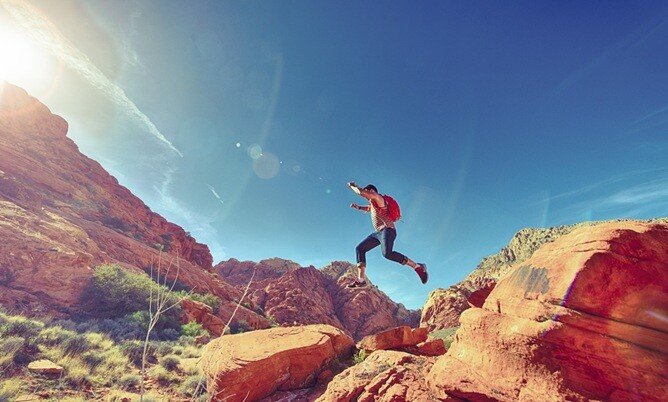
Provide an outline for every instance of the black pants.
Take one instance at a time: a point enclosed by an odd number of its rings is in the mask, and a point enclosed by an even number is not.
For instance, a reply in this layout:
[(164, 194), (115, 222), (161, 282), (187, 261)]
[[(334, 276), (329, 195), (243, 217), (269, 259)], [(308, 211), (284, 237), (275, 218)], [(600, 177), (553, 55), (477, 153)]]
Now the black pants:
[(405, 255), (393, 250), (393, 246), (397, 235), (396, 229), (392, 228), (385, 228), (377, 232), (372, 233), (357, 246), (356, 249), (357, 262), (360, 263), (366, 264), (366, 252), (380, 245), (383, 256), (388, 259), (404, 265), (408, 259)]

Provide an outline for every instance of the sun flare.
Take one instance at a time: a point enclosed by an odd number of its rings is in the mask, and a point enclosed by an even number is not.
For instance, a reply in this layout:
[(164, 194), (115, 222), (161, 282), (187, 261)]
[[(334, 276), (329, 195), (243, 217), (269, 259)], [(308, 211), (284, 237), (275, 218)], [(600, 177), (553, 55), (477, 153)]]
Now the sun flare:
[(20, 32), (7, 26), (0, 25), (0, 81), (9, 81), (19, 83), (25, 82), (26, 79), (35, 78), (43, 70), (42, 68), (45, 63), (38, 50), (30, 39)]

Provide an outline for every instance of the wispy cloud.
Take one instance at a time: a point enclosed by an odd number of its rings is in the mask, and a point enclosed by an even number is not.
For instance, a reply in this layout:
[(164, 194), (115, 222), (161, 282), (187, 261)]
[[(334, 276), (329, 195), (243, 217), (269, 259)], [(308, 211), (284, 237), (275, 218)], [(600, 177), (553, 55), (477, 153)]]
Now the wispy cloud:
[(623, 174), (613, 176), (603, 180), (576, 189), (551, 196), (547, 198), (544, 198), (532, 205), (572, 198), (584, 195), (603, 188), (610, 185), (610, 184), (622, 182), (633, 178), (649, 174), (660, 174), (668, 171), (668, 167), (664, 168), (659, 168), (630, 171)]
[(563, 211), (567, 211), (570, 217), (584, 212), (589, 215), (595, 213), (603, 216), (616, 217), (641, 217), (650, 214), (665, 216), (668, 212), (668, 168), (645, 171), (633, 175), (619, 176), (593, 184), (589, 186), (553, 197), (549, 198), (548, 201), (559, 200)]
[(207, 184), (207, 186), (211, 192), (214, 196), (214, 197), (218, 199), (219, 202), (223, 205), (224, 205), (224, 203), (222, 199), (213, 186)]
[(668, 111), (668, 104), (664, 106), (647, 114), (634, 122), (636, 124), (640, 123), (646, 120), (650, 119), (667, 111)]
[(106, 76), (87, 56), (62, 35), (56, 26), (52, 23), (37, 9), (25, 1), (19, 0), (2, 0), (0, 5), (5, 8), (16, 23), (39, 44), (70, 68), (76, 72), (124, 112), (126, 116), (144, 128), (152, 135), (177, 154), (183, 156), (181, 152), (162, 134), (154, 124), (137, 106), (133, 101), (129, 99), (123, 90)]
[(157, 203), (158, 209), (164, 212), (168, 219), (172, 220), (178, 224), (191, 231), (194, 237), (208, 245), (216, 261), (224, 259), (227, 254), (218, 240), (218, 234), (213, 225), (215, 217), (205, 215), (194, 212), (183, 205), (172, 193), (172, 185), (173, 179), (176, 169), (169, 168), (164, 171), (164, 179), (160, 185), (153, 187), (158, 196)]

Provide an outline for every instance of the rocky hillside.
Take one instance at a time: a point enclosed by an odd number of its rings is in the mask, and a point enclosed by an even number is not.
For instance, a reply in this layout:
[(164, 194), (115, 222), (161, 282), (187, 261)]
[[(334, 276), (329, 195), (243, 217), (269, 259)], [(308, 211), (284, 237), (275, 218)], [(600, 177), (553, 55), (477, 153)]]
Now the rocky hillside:
[(356, 273), (355, 265), (345, 262), (333, 262), (320, 270), (313, 267), (301, 267), (293, 262), (280, 259), (264, 260), (258, 263), (250, 262), (242, 262), (232, 259), (214, 266), (225, 280), (241, 289), (246, 287), (255, 271), (250, 287), (250, 301), (266, 315), (278, 323), (287, 325), (328, 324), (344, 330), (356, 339), (389, 328), (401, 325), (417, 326), (420, 312), (407, 310), (402, 304), (397, 304), (375, 286), (371, 284), (365, 289), (349, 289), (345, 286)]
[(270, 401), (470, 401), (474, 402), (547, 401), (667, 401), (665, 362), (668, 355), (668, 327), (666, 320), (668, 301), (668, 223), (662, 222), (619, 221), (579, 225), (541, 246), (521, 262), (510, 267), (487, 296), (478, 298), (478, 306), (465, 310), (452, 344), (445, 353), (443, 341), (427, 339), (427, 329), (396, 328), (362, 339), (353, 350), (351, 340), (331, 326), (315, 325), (284, 329), (275, 328), (219, 338), (206, 346), (202, 365), (213, 401), (265, 400)]
[[(421, 325), (433, 330), (454, 327), (459, 325), (459, 317), (463, 311), (472, 306), (481, 307), (481, 303), (492, 290), (499, 279), (508, 272), (513, 265), (524, 261), (531, 257), (535, 251), (545, 244), (550, 243), (578, 228), (594, 226), (599, 222), (584, 222), (577, 224), (546, 228), (525, 228), (516, 233), (510, 241), (508, 245), (495, 254), (483, 259), (477, 267), (462, 281), (447, 288), (439, 288), (431, 292), (422, 310)], [(668, 218), (651, 219), (651, 222), (666, 223)]]
[[(158, 258), (160, 249), (165, 250), (168, 259), (180, 256), (179, 281), (187, 288), (216, 295), (222, 299), (220, 314), (223, 319), (228, 318), (241, 292), (213, 275), (212, 257), (207, 246), (199, 243), (181, 228), (155, 213), (93, 160), (80, 153), (75, 143), (66, 136), (68, 125), (64, 119), (51, 113), (47, 107), (18, 87), (5, 83), (0, 95), (0, 303), (13, 312), (67, 315), (81, 308), (81, 295), (91, 278), (92, 268), (102, 263), (115, 262), (133, 271), (147, 270)], [(265, 318), (243, 307), (238, 316), (259, 327), (269, 326)]]

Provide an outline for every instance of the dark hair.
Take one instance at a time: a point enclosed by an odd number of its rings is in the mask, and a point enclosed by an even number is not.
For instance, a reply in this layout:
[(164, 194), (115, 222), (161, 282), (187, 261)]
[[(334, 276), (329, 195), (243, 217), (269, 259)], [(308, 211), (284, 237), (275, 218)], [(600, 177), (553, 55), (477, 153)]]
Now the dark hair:
[(364, 187), (364, 190), (372, 190), (376, 192), (377, 194), (378, 192), (378, 191), (376, 187), (372, 184), (368, 184), (368, 185)]

